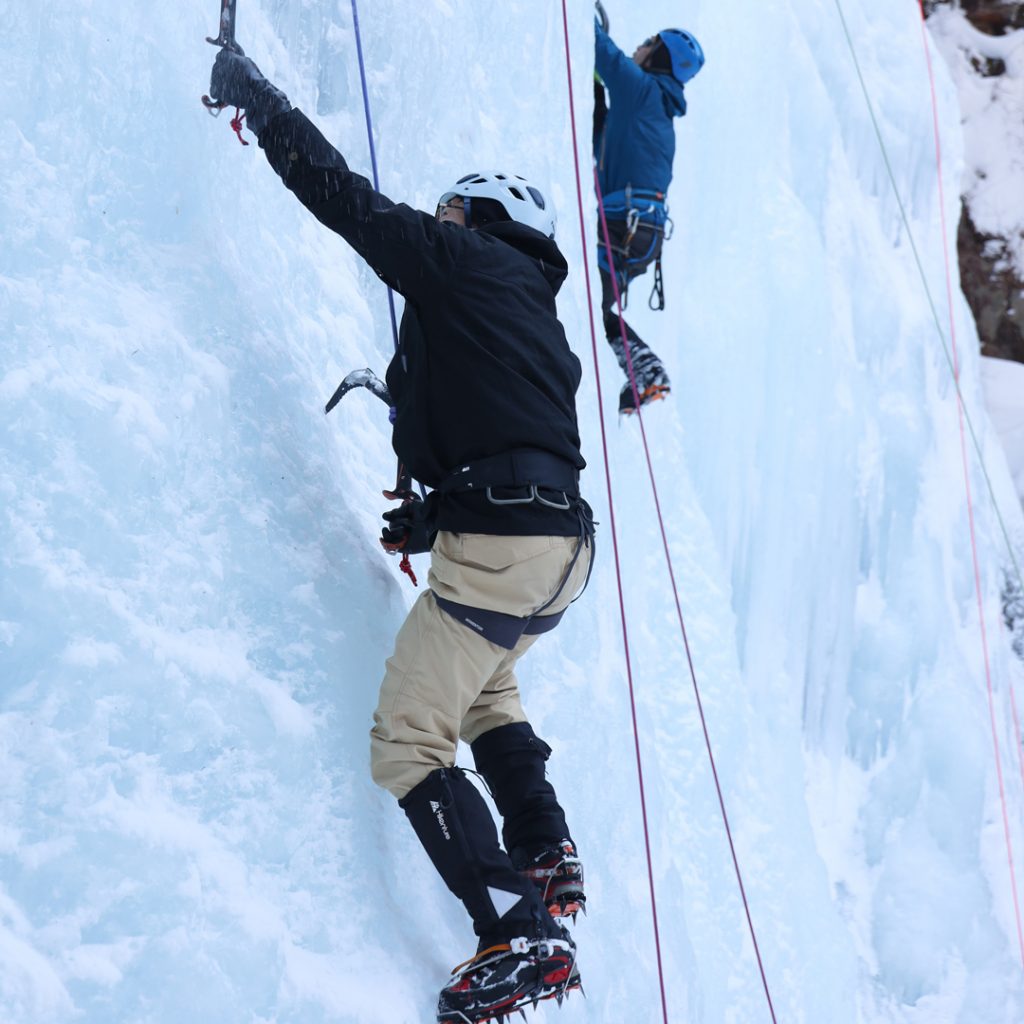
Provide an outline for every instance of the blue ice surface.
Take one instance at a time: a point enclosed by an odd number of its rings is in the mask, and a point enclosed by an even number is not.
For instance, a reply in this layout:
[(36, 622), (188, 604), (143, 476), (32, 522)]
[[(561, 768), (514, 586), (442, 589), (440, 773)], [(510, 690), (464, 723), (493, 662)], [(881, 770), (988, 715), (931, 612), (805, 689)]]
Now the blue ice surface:
[[(430, 1018), (439, 985), (475, 943), (463, 912), (433, 872), (392, 799), (369, 781), (367, 734), (385, 656), (414, 593), (375, 543), (393, 459), (383, 407), (357, 392), (325, 420), (322, 404), (349, 369), (386, 366), (392, 343), (384, 291), (375, 277), (283, 189), (255, 145), (245, 149), (203, 109), (216, 12), (209, 0), (151, 6), (131, 19), (112, 0), (57, 1), (5, 10), (0, 85), (11, 100), (0, 117), (0, 410), (0, 1020), (3, 1024), (204, 1022), (409, 1024)], [(868, 0), (845, 11), (925, 275), (921, 278), (835, 7), (820, 0), (777, 0), (744, 13), (702, 0), (685, 12), (710, 59), (689, 89), (669, 203), (677, 232), (665, 249), (666, 312), (645, 309), (647, 279), (637, 282), (627, 316), (666, 362), (674, 391), (644, 417), (693, 666), (776, 1019), (837, 1024), (999, 1024), (1024, 1019), (1021, 947), (1010, 866), (1020, 880), (1022, 777), (1014, 705), (1022, 668), (1000, 626), (999, 593), (1008, 551), (970, 438), (968, 509), (956, 392), (923, 282), (949, 335), (932, 112), (918, 5)], [(586, 372), (578, 403), (601, 558), (588, 594), (524, 662), (520, 674), (531, 721), (556, 751), (549, 766), (586, 863), (590, 913), (576, 928), (587, 998), (536, 1011), (536, 1021), (662, 1020), (659, 974), (600, 429), (606, 422), (668, 1020), (717, 1024), (771, 1019), (716, 794), (635, 420), (615, 424), (620, 372), (602, 339), (592, 355), (583, 258), (596, 244), (589, 182), (590, 10), (572, 4), (570, 27), (586, 240), (580, 238), (560, 4), (378, 1), (361, 11), (383, 191), (426, 210), (453, 179), (474, 168), (505, 167), (549, 184), (571, 275), (558, 306)], [(243, 46), (361, 170), (370, 171), (349, 5), (266, 0), (238, 11)], [(1019, 544), (1022, 520), (979, 399), (977, 342), (965, 302), (953, 293), (961, 391), (1011, 537)], [(947, 242), (954, 242), (960, 141), (953, 86), (937, 60)], [(614, 35), (626, 49), (680, 16), (675, 3), (606, 0)]]

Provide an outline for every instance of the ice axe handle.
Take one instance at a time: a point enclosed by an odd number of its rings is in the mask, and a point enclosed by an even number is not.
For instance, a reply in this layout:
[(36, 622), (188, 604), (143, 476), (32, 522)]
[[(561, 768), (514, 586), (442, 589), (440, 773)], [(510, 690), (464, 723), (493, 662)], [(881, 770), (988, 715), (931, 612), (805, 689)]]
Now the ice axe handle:
[[(235, 40), (235, 12), (236, 0), (222, 0), (219, 27), (219, 33), (216, 38), (206, 37), (206, 42), (221, 48), (226, 48), (237, 52), (241, 52)], [(213, 99), (207, 95), (202, 95), (201, 101), (211, 115), (215, 117), (229, 104)]]
[(213, 45), (234, 50), (238, 49), (235, 39), (235, 14), (236, 0), (222, 0), (219, 27), (219, 33), (216, 38), (206, 37), (207, 42)]

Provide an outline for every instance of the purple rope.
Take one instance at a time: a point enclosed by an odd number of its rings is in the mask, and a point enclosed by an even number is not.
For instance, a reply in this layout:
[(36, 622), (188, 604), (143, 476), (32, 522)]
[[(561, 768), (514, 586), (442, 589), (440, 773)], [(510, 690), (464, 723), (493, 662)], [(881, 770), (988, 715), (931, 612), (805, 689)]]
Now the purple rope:
[[(372, 170), (374, 189), (379, 192), (380, 188), (373, 133), (372, 117), (369, 101), (359, 23), (359, 19), (356, 0), (351, 0), (360, 75)], [(387, 292), (394, 347), (396, 352), (398, 348), (398, 332), (396, 314), (392, 289), (388, 287)]]
[[(379, 179), (373, 133), (372, 116), (369, 101), (357, 5), (357, 0), (351, 0), (355, 36), (369, 146), (374, 189), (379, 192)], [(387, 292), (394, 350), (398, 352), (399, 342), (398, 329), (392, 288), (388, 285)], [(389, 409), (389, 421), (394, 425), (396, 417), (396, 408), (392, 405)], [(426, 492), (422, 483), (417, 483), (420, 493), (425, 501)], [(399, 459), (399, 476), (396, 487), (401, 479), (402, 463)]]

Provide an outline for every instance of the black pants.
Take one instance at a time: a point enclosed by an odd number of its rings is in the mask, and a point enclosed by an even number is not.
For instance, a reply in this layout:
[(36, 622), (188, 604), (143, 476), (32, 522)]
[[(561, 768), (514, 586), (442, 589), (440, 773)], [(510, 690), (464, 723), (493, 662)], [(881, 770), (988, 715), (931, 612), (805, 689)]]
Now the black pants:
[(526, 865), (532, 856), (546, 848), (556, 847), (561, 840), (571, 839), (563, 810), (546, 775), (546, 763), (552, 749), (535, 734), (529, 723), (513, 723), (496, 728), (483, 734), (472, 743), (471, 748), (477, 769), (486, 781), (503, 821), (502, 839), (513, 864), (520, 868)]
[[(608, 221), (608, 231), (620, 297), (624, 298), (630, 282), (641, 275), (660, 257), (664, 232), (640, 223), (627, 248), (624, 244), (628, 228), (624, 221)], [(602, 314), (606, 337), (624, 373), (628, 376), (629, 371), (622, 339), (619, 314), (615, 310), (615, 293), (611, 273), (600, 267), (602, 291)], [(647, 374), (655, 363), (660, 369), (661, 363), (657, 356), (622, 317), (634, 371), (639, 378)], [(602, 255), (607, 256), (603, 230), (599, 228), (600, 250)]]

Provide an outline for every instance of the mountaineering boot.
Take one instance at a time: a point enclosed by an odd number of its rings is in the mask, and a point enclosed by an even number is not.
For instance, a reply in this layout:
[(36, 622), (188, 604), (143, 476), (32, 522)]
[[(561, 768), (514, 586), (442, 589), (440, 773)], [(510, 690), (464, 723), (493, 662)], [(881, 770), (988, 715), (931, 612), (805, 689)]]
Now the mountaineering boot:
[(504, 944), (481, 950), (474, 958), (453, 969), (451, 982), (440, 993), (437, 1017), (438, 1024), (480, 1024), (485, 1021), (503, 1021), (516, 1011), (545, 999), (555, 998), (560, 1002), (570, 992), (582, 988), (576, 962), (575, 944), (564, 929), (560, 928), (561, 935), (556, 938), (532, 939), (517, 937)]
[[(608, 333), (608, 340), (624, 373), (629, 378), (631, 369), (636, 385), (636, 392), (639, 396), (641, 406), (667, 396), (670, 391), (670, 381), (660, 360), (652, 350), (627, 327), (627, 335), (629, 347), (629, 361), (620, 334)], [(620, 392), (619, 409), (620, 414), (631, 414), (636, 411), (637, 403), (631, 380), (627, 380)]]
[(571, 916), (574, 921), (577, 914), (586, 908), (586, 899), (583, 886), (583, 868), (572, 840), (565, 839), (554, 845), (529, 855), (522, 849), (513, 849), (510, 855), (513, 865), (536, 885), (546, 906), (553, 917)]
[[(643, 383), (637, 375), (637, 391), (639, 395), (641, 406), (645, 406), (651, 402), (665, 398), (671, 392), (670, 381), (662, 368), (652, 379), (650, 383)], [(635, 413), (637, 408), (636, 398), (631, 382), (627, 381), (620, 391), (619, 408), (619, 413), (625, 415), (631, 415)]]
[(535, 734), (529, 723), (513, 723), (485, 732), (472, 743), (471, 748), (477, 769), (485, 780), (503, 820), (503, 840), (513, 865), (535, 885), (552, 916), (574, 916), (584, 907), (583, 870), (568, 830), (564, 813), (546, 776), (545, 765), (552, 749)]
[(479, 939), (477, 955), (457, 969), (439, 997), (438, 1020), (444, 1024), (476, 1024), (538, 1000), (561, 995), (580, 984), (575, 965), (575, 947), (562, 928), (552, 920), (534, 883), (519, 873), (499, 844), (494, 822), (482, 796), (459, 768), (437, 769), (399, 801), (431, 861), (450, 890), (464, 903)]

